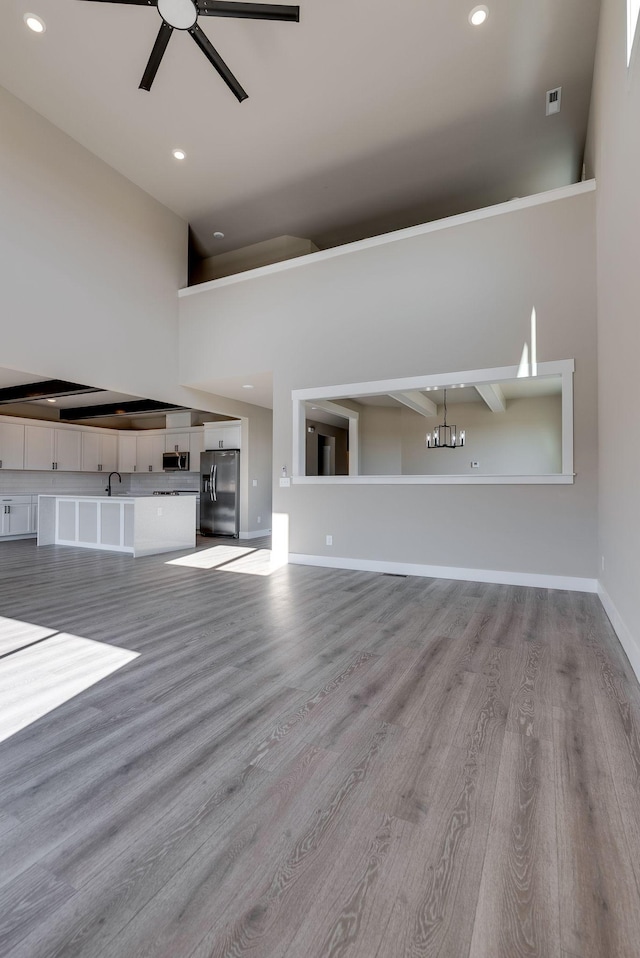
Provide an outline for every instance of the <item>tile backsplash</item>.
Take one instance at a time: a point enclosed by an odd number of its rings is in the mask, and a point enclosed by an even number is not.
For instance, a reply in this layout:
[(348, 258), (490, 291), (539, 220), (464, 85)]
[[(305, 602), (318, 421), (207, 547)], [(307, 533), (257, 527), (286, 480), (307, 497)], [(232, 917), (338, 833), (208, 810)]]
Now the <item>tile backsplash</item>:
[[(108, 478), (108, 473), (28, 471), (24, 470), (0, 470), (0, 495), (39, 494), (99, 495), (104, 494)], [(146, 474), (142, 473), (123, 473), (121, 485), (115, 478), (112, 482), (113, 490), (119, 492), (151, 493), (155, 490), (161, 491), (176, 490), (199, 491), (199, 473), (155, 472)]]
[(184, 491), (199, 491), (199, 474), (195, 472), (155, 472), (153, 473), (137, 473), (122, 475), (122, 491), (130, 491), (136, 493), (146, 493), (151, 494), (154, 490), (161, 491), (179, 490)]

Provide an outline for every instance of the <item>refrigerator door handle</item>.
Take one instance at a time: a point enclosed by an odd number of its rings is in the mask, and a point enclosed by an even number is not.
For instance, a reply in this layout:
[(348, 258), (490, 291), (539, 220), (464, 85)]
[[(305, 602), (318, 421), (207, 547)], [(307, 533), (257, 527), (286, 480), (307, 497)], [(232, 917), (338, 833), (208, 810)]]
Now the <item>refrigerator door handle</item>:
[(214, 468), (212, 464), (210, 470), (209, 489), (210, 501), (214, 501), (213, 488), (213, 470)]
[(217, 465), (213, 465), (212, 483), (213, 501), (217, 501), (217, 491), (216, 487), (217, 473)]

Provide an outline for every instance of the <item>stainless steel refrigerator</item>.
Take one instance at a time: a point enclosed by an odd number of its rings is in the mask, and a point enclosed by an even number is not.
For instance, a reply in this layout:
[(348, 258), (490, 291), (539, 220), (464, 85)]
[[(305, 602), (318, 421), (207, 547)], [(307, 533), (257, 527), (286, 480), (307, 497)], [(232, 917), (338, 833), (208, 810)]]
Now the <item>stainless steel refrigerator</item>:
[(229, 536), (238, 537), (239, 526), (240, 472), (240, 450), (214, 450), (201, 453), (200, 532), (204, 535)]

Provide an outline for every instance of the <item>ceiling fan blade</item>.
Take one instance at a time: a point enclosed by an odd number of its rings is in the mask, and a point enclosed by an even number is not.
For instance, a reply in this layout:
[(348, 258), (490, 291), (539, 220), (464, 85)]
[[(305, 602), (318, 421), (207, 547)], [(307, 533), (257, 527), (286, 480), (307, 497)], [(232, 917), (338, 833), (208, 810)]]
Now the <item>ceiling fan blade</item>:
[(294, 5), (242, 2), (234, 2), (234, 0), (197, 0), (196, 6), (200, 15), (209, 16), (258, 19), (284, 21), (299, 22), (299, 6)]
[(139, 89), (150, 91), (150, 90), (168, 43), (173, 31), (173, 27), (163, 21), (157, 36), (141, 81), (139, 85)]
[(120, 3), (134, 5), (152, 6), (157, 7), (157, 0), (87, 0), (87, 2), (101, 2)]
[(246, 99), (248, 95), (213, 46), (206, 35), (196, 23), (188, 31), (229, 88), (240, 102)]

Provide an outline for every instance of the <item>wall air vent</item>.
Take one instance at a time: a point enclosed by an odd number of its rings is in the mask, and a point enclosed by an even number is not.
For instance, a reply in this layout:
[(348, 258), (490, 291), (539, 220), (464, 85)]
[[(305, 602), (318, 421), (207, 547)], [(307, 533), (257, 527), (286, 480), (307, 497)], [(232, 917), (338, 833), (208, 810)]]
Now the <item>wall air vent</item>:
[(560, 113), (562, 88), (558, 86), (557, 88), (547, 91), (546, 96), (546, 116)]

